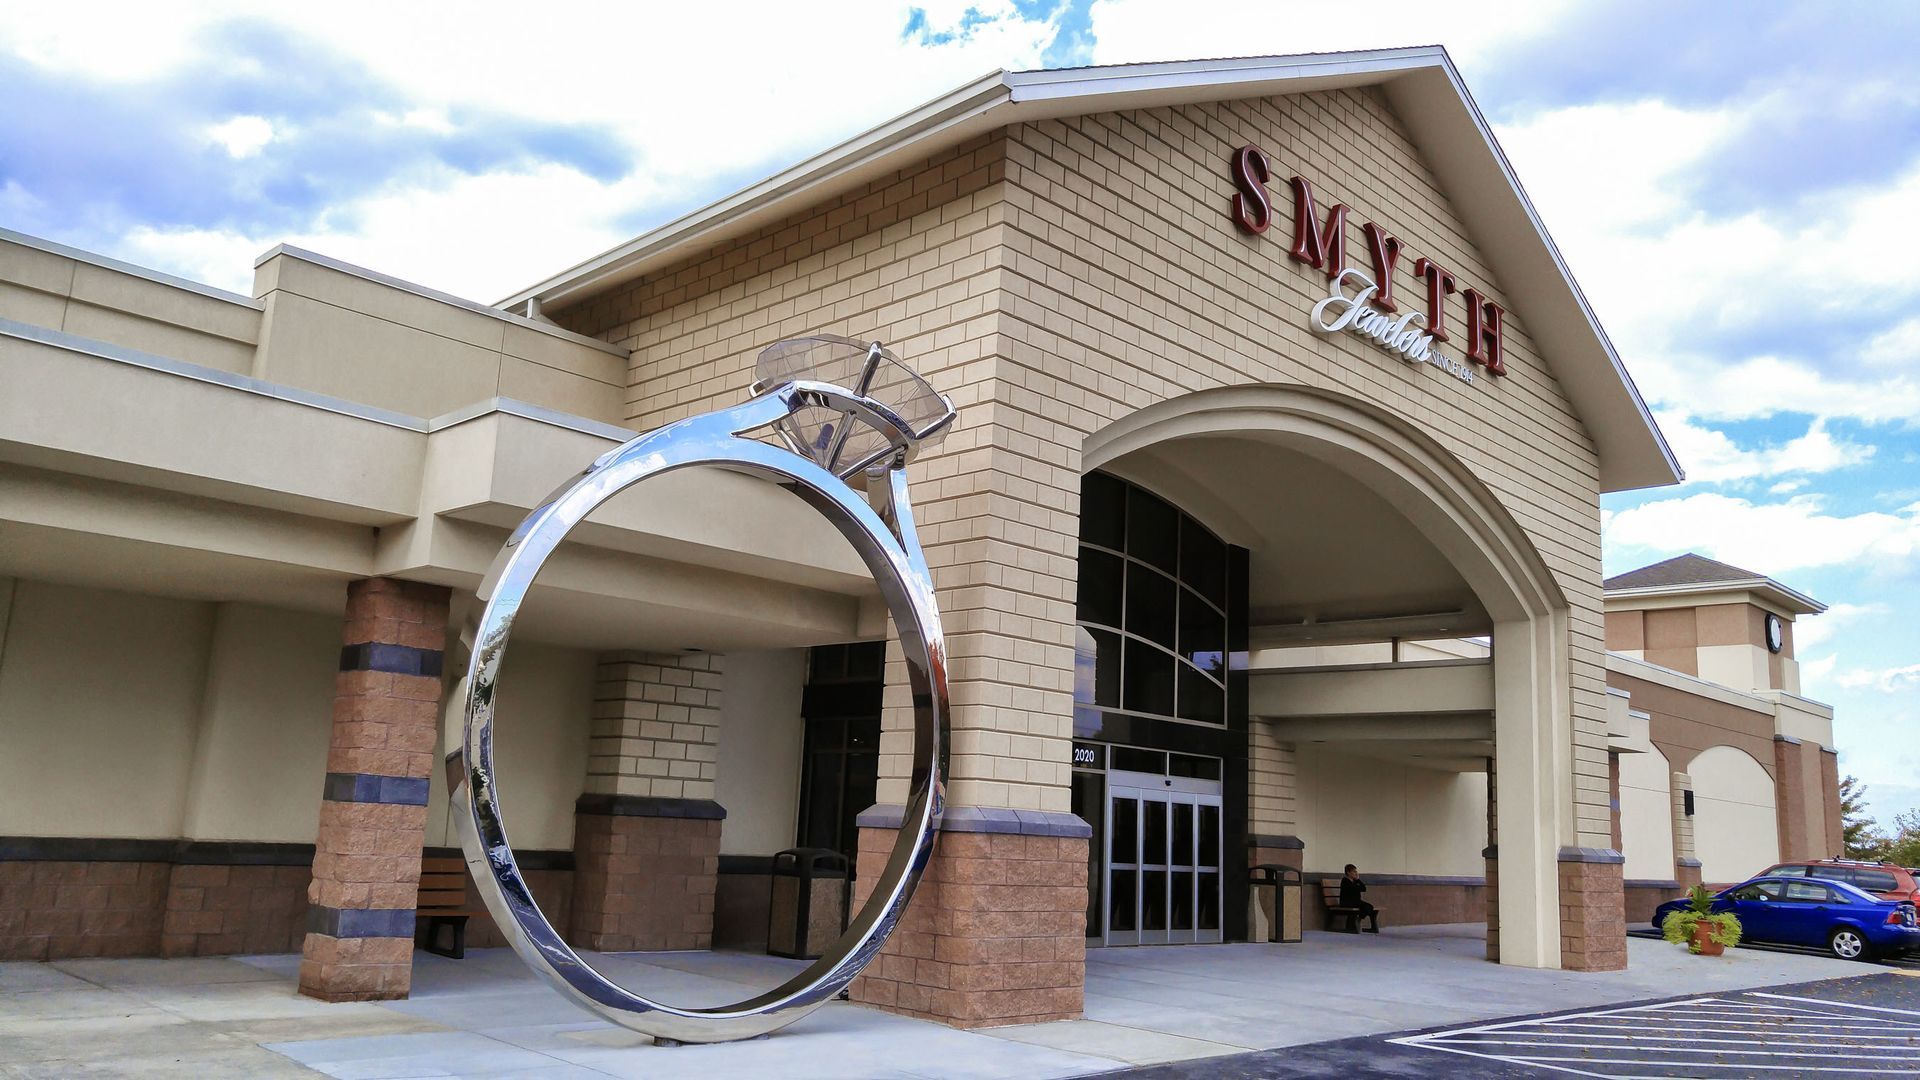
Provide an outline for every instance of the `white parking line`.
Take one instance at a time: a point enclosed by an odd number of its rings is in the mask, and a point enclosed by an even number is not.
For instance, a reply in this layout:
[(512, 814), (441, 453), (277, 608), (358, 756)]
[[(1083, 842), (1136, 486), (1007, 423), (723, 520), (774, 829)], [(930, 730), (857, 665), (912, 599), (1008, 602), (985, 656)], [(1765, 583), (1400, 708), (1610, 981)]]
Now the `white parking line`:
[[(1393, 1043), (1482, 1059), (1613, 1080), (1642, 1077), (1713, 1076), (1721, 1070), (1746, 1070), (1752, 1073), (1849, 1074), (1860, 1076), (1920, 1076), (1920, 1024), (1895, 1017), (1920, 1015), (1908, 1010), (1786, 995), (1749, 992), (1739, 996), (1699, 998), (1473, 1026), (1394, 1039)], [(1833, 1063), (1817, 1066), (1810, 1058)]]
[(1920, 1017), (1920, 1011), (1900, 1009), (1841, 1001), (1833, 1001), (1757, 992), (1753, 992), (1751, 996), (1781, 1000), (1816, 1003), (1825, 1006), (1832, 1006), (1916, 1017)]

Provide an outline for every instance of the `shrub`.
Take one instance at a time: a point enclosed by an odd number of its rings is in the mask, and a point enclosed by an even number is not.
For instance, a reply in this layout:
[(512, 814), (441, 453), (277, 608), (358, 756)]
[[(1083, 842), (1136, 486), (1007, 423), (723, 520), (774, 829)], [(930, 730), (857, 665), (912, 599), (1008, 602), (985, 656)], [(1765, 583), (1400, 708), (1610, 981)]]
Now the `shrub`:
[(1690, 953), (1698, 954), (1699, 946), (1694, 940), (1695, 927), (1704, 924), (1709, 927), (1709, 939), (1724, 947), (1736, 947), (1741, 939), (1742, 928), (1737, 917), (1729, 912), (1716, 913), (1712, 909), (1712, 894), (1702, 886), (1695, 885), (1690, 893), (1690, 909), (1671, 913), (1662, 921), (1663, 938), (1670, 943), (1686, 945)]

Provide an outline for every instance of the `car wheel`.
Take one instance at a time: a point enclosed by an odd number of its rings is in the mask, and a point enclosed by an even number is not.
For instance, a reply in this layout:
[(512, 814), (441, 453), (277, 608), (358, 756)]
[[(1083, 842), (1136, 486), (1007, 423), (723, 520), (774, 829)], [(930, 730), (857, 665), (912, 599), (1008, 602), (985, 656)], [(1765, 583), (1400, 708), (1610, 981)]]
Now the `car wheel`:
[(1829, 937), (1829, 951), (1837, 958), (1848, 960), (1861, 960), (1868, 959), (1868, 948), (1864, 937), (1855, 929), (1843, 927), (1834, 931)]

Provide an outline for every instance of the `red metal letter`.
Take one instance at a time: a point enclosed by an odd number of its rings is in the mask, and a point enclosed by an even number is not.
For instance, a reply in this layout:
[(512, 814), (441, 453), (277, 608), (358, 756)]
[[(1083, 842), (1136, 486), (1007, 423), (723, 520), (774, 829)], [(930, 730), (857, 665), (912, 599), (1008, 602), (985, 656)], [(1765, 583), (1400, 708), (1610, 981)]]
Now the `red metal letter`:
[(1322, 269), (1329, 279), (1338, 278), (1346, 268), (1344, 229), (1348, 208), (1345, 204), (1337, 204), (1329, 211), (1323, 228), (1316, 228), (1318, 215), (1309, 182), (1296, 174), (1291, 180), (1295, 198), (1295, 234), (1291, 255), (1294, 259)]
[(1269, 165), (1264, 153), (1255, 146), (1248, 145), (1236, 152), (1230, 160), (1230, 172), (1238, 192), (1232, 198), (1230, 215), (1240, 230), (1250, 235), (1257, 235), (1265, 232), (1271, 223), (1272, 209), (1269, 197), (1264, 185), (1270, 176)]
[(1470, 287), (1462, 293), (1467, 305), (1468, 361), (1485, 364), (1489, 375), (1506, 376), (1502, 346), (1502, 308)]
[(1378, 289), (1371, 302), (1377, 308), (1386, 312), (1397, 311), (1397, 306), (1393, 297), (1393, 273), (1402, 249), (1401, 242), (1373, 223), (1369, 222), (1362, 227), (1366, 237)]
[(1425, 257), (1416, 260), (1415, 271), (1416, 277), (1425, 277), (1427, 284), (1427, 330), (1437, 342), (1451, 340), (1445, 329), (1445, 297), (1455, 291), (1456, 283), (1454, 274)]

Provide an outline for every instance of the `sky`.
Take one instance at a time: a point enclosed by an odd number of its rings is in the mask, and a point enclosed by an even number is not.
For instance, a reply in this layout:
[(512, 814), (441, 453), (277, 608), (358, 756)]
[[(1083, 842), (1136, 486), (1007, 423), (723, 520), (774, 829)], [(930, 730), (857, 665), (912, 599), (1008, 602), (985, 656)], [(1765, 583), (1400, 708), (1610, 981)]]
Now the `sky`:
[(0, 225), (249, 294), (253, 258), (283, 241), (480, 301), (494, 301), (993, 70), (1445, 44), (1688, 474), (1684, 485), (1604, 497), (1605, 571), (1613, 574), (1689, 550), (1770, 576), (1831, 606), (1796, 626), (1805, 695), (1836, 705), (1841, 769), (1865, 781), (1876, 818), (1920, 807), (1920, 237), (1920, 5), (1905, 3), (1472, 2), (1377, 0), (1357, 9), (1279, 0), (1068, 0), (679, 4), (315, 3), (0, 5)]

